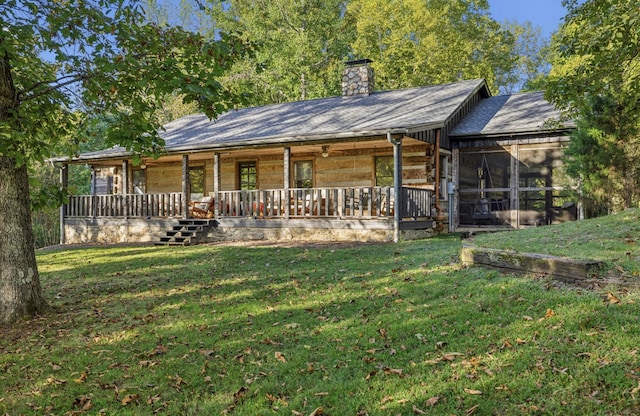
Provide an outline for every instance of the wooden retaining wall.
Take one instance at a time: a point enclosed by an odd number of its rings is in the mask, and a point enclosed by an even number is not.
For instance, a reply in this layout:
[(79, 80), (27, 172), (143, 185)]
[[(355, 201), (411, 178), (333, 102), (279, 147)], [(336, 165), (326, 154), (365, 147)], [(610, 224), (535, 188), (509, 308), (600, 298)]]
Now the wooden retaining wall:
[(522, 253), (514, 251), (493, 249), (470, 246), (463, 246), (460, 257), (462, 264), (489, 267), (509, 272), (532, 273), (544, 274), (565, 282), (580, 284), (597, 276), (603, 262), (578, 260), (561, 257), (540, 254)]

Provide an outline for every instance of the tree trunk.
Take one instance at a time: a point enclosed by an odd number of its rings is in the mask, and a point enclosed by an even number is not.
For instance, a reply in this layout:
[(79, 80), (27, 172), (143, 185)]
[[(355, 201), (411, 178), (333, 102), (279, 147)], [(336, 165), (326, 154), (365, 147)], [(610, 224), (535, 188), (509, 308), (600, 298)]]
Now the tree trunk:
[[(15, 160), (0, 153), (0, 325), (13, 323), (20, 318), (37, 314), (43, 312), (47, 306), (42, 293), (36, 261), (30, 208), (28, 171), (26, 165), (18, 166)], [(0, 57), (0, 121), (6, 121), (16, 117), (19, 104), (11, 72), (9, 53), (5, 51), (4, 55)], [(0, 44), (4, 44), (4, 38), (0, 36)]]
[(0, 156), (0, 324), (10, 324), (22, 317), (32, 316), (44, 311), (47, 306), (42, 293), (36, 261), (33, 239), (29, 198), (28, 172), (26, 166), (17, 167), (13, 160), (5, 156)]

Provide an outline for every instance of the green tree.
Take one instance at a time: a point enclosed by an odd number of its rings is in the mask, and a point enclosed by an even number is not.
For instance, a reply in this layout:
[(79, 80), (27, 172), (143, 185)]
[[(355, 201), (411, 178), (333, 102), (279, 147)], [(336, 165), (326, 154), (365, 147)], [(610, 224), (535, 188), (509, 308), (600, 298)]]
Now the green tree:
[(228, 0), (224, 5), (216, 5), (213, 9), (216, 25), (223, 30), (240, 29), (247, 40), (258, 45), (254, 57), (238, 62), (224, 80), (240, 93), (250, 93), (255, 99), (252, 104), (276, 103), (322, 97), (339, 94), (342, 62), (348, 54), (351, 30), (344, 18), (345, 0)]
[(547, 75), (550, 69), (549, 56), (550, 51), (549, 46), (549, 40), (542, 35), (541, 28), (532, 25), (531, 21), (526, 21), (521, 24), (515, 21), (508, 21), (502, 23), (504, 29), (508, 31), (513, 35), (515, 40), (514, 49), (514, 53), (516, 57), (516, 64), (510, 72), (505, 73), (497, 79), (501, 92), (509, 94), (524, 91), (529, 91), (542, 89)]
[(83, 0), (60, 2), (41, 0), (4, 0), (0, 5), (0, 165), (0, 298), (0, 323), (10, 323), (22, 317), (39, 313), (47, 308), (42, 294), (35, 258), (29, 196), (28, 165), (59, 153), (73, 154), (77, 146), (77, 136), (85, 120), (108, 113), (116, 120), (109, 125), (105, 140), (106, 145), (122, 144), (134, 152), (151, 153), (161, 148), (163, 143), (157, 133), (159, 126), (157, 111), (165, 94), (177, 90), (211, 117), (235, 104), (236, 97), (223, 87), (217, 80), (244, 49), (244, 44), (221, 32), (215, 41), (177, 27), (167, 27), (147, 22), (138, 0)]
[(640, 203), (640, 47), (640, 2), (636, 0), (589, 0), (585, 2), (565, 1), (568, 12), (565, 23), (553, 39), (553, 67), (548, 77), (547, 97), (570, 117), (576, 120), (577, 128), (568, 149), (568, 170), (580, 179), (586, 191), (613, 210), (624, 209)]
[(459, 1), (437, 0), (426, 1), (422, 0), (350, 0), (347, 9), (347, 17), (355, 22), (357, 37), (353, 43), (353, 54), (359, 57), (372, 59), (376, 75), (376, 85), (381, 89), (389, 89), (454, 82), (462, 79), (485, 78), (494, 92), (499, 90), (499, 81), (503, 74), (511, 72), (516, 62), (514, 51), (514, 36), (488, 15), (488, 2), (484, 0)]

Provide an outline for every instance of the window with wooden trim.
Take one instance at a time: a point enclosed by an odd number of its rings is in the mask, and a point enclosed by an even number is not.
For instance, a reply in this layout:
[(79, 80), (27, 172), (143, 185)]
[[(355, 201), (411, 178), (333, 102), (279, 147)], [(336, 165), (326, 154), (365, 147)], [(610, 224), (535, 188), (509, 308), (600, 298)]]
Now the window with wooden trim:
[(134, 194), (146, 194), (146, 170), (142, 169), (132, 169), (132, 189)]
[(201, 199), (204, 195), (204, 185), (205, 181), (204, 174), (204, 166), (193, 166), (189, 168), (190, 200), (197, 200)]
[(240, 162), (238, 165), (238, 171), (239, 177), (238, 182), (240, 190), (253, 190), (257, 189), (257, 165), (255, 161), (251, 161), (249, 162)]
[(294, 167), (293, 188), (313, 188), (313, 161), (309, 160), (301, 160), (293, 162)]
[(394, 164), (392, 156), (375, 156), (375, 186), (394, 186)]

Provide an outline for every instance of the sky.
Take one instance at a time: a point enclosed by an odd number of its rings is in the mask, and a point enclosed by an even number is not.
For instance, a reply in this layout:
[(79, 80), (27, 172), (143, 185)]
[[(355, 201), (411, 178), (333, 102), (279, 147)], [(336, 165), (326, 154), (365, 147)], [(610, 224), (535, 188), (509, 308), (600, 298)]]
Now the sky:
[(528, 20), (535, 26), (541, 27), (543, 35), (547, 37), (558, 29), (567, 10), (561, 5), (562, 0), (489, 0), (490, 12), (493, 19), (499, 22), (506, 20), (515, 20), (522, 24)]

